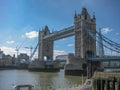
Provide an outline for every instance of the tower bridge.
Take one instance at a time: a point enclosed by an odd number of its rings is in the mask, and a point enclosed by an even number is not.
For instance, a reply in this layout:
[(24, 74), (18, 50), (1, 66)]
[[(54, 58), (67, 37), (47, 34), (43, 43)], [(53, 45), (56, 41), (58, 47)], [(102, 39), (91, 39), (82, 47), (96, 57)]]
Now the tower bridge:
[(81, 14), (78, 14), (78, 16), (75, 12), (74, 21), (74, 25), (67, 28), (62, 29), (62, 30), (51, 33), (48, 27), (49, 26), (45, 26), (45, 28), (40, 31), (39, 34), (39, 52), (38, 57), (39, 55), (39, 60), (43, 60), (44, 58), (44, 56), (46, 56), (48, 60), (53, 60), (53, 45), (54, 47), (53, 43), (56, 39), (57, 40), (71, 36), (75, 36), (75, 57), (81, 58), (83, 59), (87, 57), (87, 54), (92, 53), (90, 54), (95, 55), (96, 53), (96, 41), (89, 36), (91, 35), (87, 35), (87, 34), (84, 29), (83, 26), (88, 28), (94, 35), (96, 31), (96, 20), (95, 15), (93, 15), (92, 19), (88, 13), (86, 8), (83, 8)]
[[(101, 34), (101, 32), (96, 30), (96, 18), (94, 14), (91, 18), (86, 8), (84, 7), (79, 15), (75, 13), (74, 18), (74, 25), (63, 29), (59, 31), (56, 31), (51, 33), (48, 27), (49, 26), (45, 26), (40, 32), (39, 30), (38, 45), (37, 43), (38, 49), (38, 63), (35, 63), (35, 65), (32, 65), (38, 68), (45, 68), (44, 63), (44, 56), (48, 57), (47, 58), (47, 60), (53, 60), (53, 53), (54, 41), (57, 40), (68, 37), (73, 36), (75, 36), (75, 55), (68, 55), (68, 58), (67, 63), (65, 66), (65, 74), (80, 75), (85, 75), (87, 74), (86, 69), (88, 69), (88, 74), (91, 73), (91, 76), (95, 69), (99, 68), (100, 61), (109, 60), (114, 60), (115, 58), (111, 57), (112, 58), (105, 58), (105, 54), (104, 49), (106, 50), (107, 49), (111, 51), (111, 52), (113, 51), (117, 53), (120, 53), (120, 44), (118, 44), (110, 40)], [(99, 55), (97, 55), (96, 51), (96, 43), (100, 45), (98, 45), (99, 51)], [(120, 60), (120, 56), (119, 58), (116, 58), (116, 60), (118, 61)], [(34, 52), (32, 53), (35, 53), (35, 49)], [(93, 64), (90, 63), (93, 62)], [(99, 60), (99, 64), (98, 62)]]
[(65, 74), (71, 74), (71, 71), (74, 74), (82, 74), (86, 75), (86, 70), (82, 67), (86, 66), (87, 60), (86, 58), (90, 56), (96, 56), (96, 40), (95, 40), (86, 32), (84, 27), (85, 27), (90, 30), (91, 33), (95, 36), (96, 36), (96, 19), (94, 14), (91, 18), (86, 8), (84, 7), (79, 15), (75, 13), (74, 18), (74, 25), (63, 29), (59, 31), (56, 31), (51, 33), (48, 27), (49, 26), (45, 26), (40, 32), (39, 30), (38, 45), (37, 43), (38, 49), (38, 60), (39, 62), (34, 64), (33, 66), (41, 68), (45, 68), (44, 62), (44, 58), (46, 55), (48, 61), (49, 60), (53, 60), (53, 53), (54, 41), (57, 40), (68, 37), (73, 36), (75, 36), (75, 55), (68, 55), (67, 65), (66, 63), (65, 68)]

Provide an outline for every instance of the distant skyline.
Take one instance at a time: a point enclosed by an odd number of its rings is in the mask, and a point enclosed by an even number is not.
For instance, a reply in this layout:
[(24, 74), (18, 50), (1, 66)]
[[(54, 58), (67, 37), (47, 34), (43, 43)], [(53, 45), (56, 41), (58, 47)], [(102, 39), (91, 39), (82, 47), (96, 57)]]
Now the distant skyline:
[[(51, 32), (57, 30), (57, 31), (70, 26), (74, 25), (74, 15), (76, 10), (77, 14), (81, 13), (82, 7), (86, 7), (88, 11), (92, 18), (93, 13), (95, 13), (96, 19), (96, 29), (102, 28), (102, 33), (110, 39), (120, 44), (120, 0), (70, 0), (0, 0), (0, 46), (1, 50), (3, 50), (5, 54), (9, 54), (11, 55), (16, 54), (15, 48), (16, 49), (17, 47), (19, 49), (19, 53), (26, 53), (30, 54), (30, 50), (25, 48), (26, 47), (31, 47), (31, 45), (34, 49), (37, 44), (38, 31), (42, 29), (45, 25), (49, 25), (48, 26), (51, 31)], [(75, 53), (74, 52), (74, 37), (71, 37), (63, 39), (54, 42), (54, 56), (61, 54)]]

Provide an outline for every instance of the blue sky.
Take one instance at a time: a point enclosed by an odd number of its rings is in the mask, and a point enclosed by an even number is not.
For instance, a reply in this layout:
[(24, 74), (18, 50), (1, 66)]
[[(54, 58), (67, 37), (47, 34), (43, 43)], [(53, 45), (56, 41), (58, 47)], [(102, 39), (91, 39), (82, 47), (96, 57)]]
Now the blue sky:
[[(95, 12), (96, 18), (96, 28), (103, 28), (103, 34), (112, 40), (120, 44), (120, 0), (0, 0), (0, 48), (7, 54), (16, 54), (15, 47), (16, 49), (16, 47), (20, 49), (20, 52), (28, 53), (29, 55), (29, 50), (24, 48), (25, 47), (31, 47), (29, 46), (35, 47), (37, 43), (37, 39), (36, 35), (38, 31), (46, 25), (48, 25), (50, 30), (60, 30), (67, 27), (74, 25), (74, 16), (75, 10), (77, 13), (81, 13), (82, 7), (85, 6), (92, 17), (93, 13), (94, 12)], [(54, 42), (54, 51), (55, 55), (62, 54), (66, 54), (72, 52), (74, 52), (74, 37), (69, 37), (71, 38), (67, 38), (60, 40)]]

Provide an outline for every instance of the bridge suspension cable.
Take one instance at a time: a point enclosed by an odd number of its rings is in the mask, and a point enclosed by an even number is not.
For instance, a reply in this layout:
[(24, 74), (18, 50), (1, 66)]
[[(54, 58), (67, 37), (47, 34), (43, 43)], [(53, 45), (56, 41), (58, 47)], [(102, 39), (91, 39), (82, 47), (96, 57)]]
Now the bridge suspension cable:
[(30, 57), (30, 61), (32, 59), (35, 54), (35, 52), (36, 52), (39, 45), (39, 44), (38, 42), (35, 48)]
[[(103, 35), (102, 36), (104, 39), (105, 40), (114, 45), (120, 48), (120, 44), (117, 43), (109, 39)], [(95, 32), (99, 35), (101, 34), (97, 31)]]
[[(119, 53), (120, 51), (120, 45), (113, 41), (107, 38), (103, 35), (101, 33), (102, 37), (102, 39), (105, 43), (106, 42), (107, 45), (104, 46), (108, 47), (108, 45), (110, 50), (111, 50)], [(96, 35), (97, 33), (99, 37), (100, 33), (96, 31)]]
[[(120, 45), (115, 42), (114, 42), (111, 40), (102, 35), (103, 41), (106, 43), (102, 43), (98, 40), (95, 38), (99, 38), (100, 34), (100, 33), (96, 31), (94, 35), (89, 29), (86, 28), (84, 29), (86, 32), (87, 33), (96, 41), (102, 46), (110, 50), (115, 52), (120, 53)], [(110, 48), (110, 46), (111, 46), (111, 47)]]
[(20, 45), (17, 45), (15, 50), (17, 51), (17, 56), (18, 58), (19, 50), (25, 42), (27, 39), (28, 38), (25, 38)]

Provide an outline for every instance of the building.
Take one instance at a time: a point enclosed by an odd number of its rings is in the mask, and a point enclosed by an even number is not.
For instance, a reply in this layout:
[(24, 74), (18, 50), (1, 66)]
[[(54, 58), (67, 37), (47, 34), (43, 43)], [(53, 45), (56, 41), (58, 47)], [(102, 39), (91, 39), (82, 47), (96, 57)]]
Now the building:
[(6, 55), (3, 53), (4, 52), (0, 50), (0, 66), (11, 66), (15, 65), (16, 60), (14, 56), (13, 57), (9, 55)]
[(11, 65), (12, 63), (12, 57), (9, 55), (5, 55), (3, 52), (3, 50), (2, 52), (0, 48), (0, 66), (2, 66)]
[(3, 55), (3, 59), (5, 63), (6, 66), (11, 66), (12, 64), (12, 56), (8, 55)]
[(20, 53), (20, 55), (18, 55), (18, 61), (21, 63), (27, 63), (28, 65), (29, 60), (29, 56), (25, 53)]
[(56, 55), (56, 60), (67, 60), (68, 55), (58, 55), (57, 57)]
[(58, 55), (57, 57), (56, 55), (56, 60), (59, 61), (59, 66), (60, 68), (64, 68), (64, 67), (66, 63), (66, 61), (68, 57), (68, 55)]
[(3, 50), (2, 52), (0, 48), (0, 59), (2, 59), (3, 55)]

